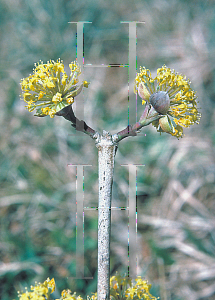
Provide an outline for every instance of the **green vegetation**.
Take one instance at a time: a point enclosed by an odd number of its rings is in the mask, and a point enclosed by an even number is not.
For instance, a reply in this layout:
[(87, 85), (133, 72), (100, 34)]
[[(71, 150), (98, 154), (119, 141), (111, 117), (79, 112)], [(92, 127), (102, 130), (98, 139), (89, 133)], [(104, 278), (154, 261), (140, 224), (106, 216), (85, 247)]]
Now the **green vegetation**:
[[(215, 231), (215, 210), (214, 117), (215, 34), (214, 1), (186, 1), (182, 0), (168, 1), (98, 1), (54, 1), (40, 0), (30, 1), (0, 0), (0, 210), (0, 299), (5, 300), (17, 298), (17, 290), (22, 290), (26, 286), (54, 277), (57, 284), (56, 297), (60, 298), (60, 291), (67, 288), (84, 297), (96, 291), (97, 247), (97, 211), (85, 211), (85, 276), (92, 279), (75, 279), (76, 273), (76, 169), (67, 164), (88, 164), (93, 166), (84, 168), (85, 207), (97, 206), (97, 150), (92, 140), (83, 134), (75, 131), (67, 121), (60, 117), (39, 119), (24, 109), (23, 104), (19, 99), (21, 79), (29, 75), (35, 62), (61, 58), (67, 66), (76, 57), (76, 25), (67, 23), (73, 21), (92, 21), (84, 26), (84, 41), (85, 64), (128, 63), (128, 25), (119, 21), (145, 20), (145, 24), (137, 24), (137, 66), (144, 65), (154, 72), (164, 64), (189, 77), (198, 97), (202, 116), (200, 124), (185, 130), (185, 137), (178, 140), (164, 133), (160, 135), (153, 126), (147, 126), (138, 137), (126, 139), (120, 143), (116, 159), (113, 190), (113, 207), (127, 207), (128, 189), (128, 168), (120, 166), (128, 163), (145, 165), (137, 170), (138, 273), (152, 284), (151, 293), (157, 297), (172, 299), (214, 299)], [(89, 68), (84, 69), (84, 79), (92, 83), (84, 90), (86, 122), (94, 128), (100, 130), (104, 129), (114, 133), (126, 127), (128, 111), (128, 68)], [(127, 273), (128, 211), (114, 211), (112, 215), (111, 272)], [(141, 98), (137, 99), (138, 112), (142, 109)]]

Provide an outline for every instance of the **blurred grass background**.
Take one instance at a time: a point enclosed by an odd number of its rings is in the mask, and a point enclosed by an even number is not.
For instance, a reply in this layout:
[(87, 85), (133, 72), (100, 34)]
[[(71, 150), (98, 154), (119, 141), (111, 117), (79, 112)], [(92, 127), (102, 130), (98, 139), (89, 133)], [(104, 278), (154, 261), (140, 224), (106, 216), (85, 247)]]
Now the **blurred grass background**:
[[(128, 191), (128, 170), (120, 165), (129, 163), (146, 165), (137, 171), (138, 241), (138, 272), (152, 283), (152, 294), (158, 296), (163, 300), (202, 299), (215, 300), (215, 196), (215, 158), (214, 154), (215, 134), (214, 128), (215, 122), (215, 37), (215, 4), (214, 0), (132, 1), (95, 1), (0, 0), (0, 174), (0, 298), (4, 300), (15, 299), (17, 291), (38, 281), (42, 282), (48, 277), (56, 279), (57, 289), (54, 296), (59, 297), (60, 290), (68, 288), (84, 296), (96, 291), (97, 247), (97, 212), (85, 211), (85, 259), (86, 275), (94, 280), (75, 280), (76, 222), (76, 169), (66, 164), (91, 164), (84, 172), (85, 196), (85, 206), (97, 206), (97, 151), (93, 141), (83, 134), (76, 135), (69, 122), (60, 118), (37, 118), (24, 109), (24, 103), (19, 99), (20, 89), (20, 79), (29, 75), (36, 61), (62, 58), (66, 65), (76, 58), (76, 25), (67, 23), (73, 21), (92, 21), (84, 26), (85, 40), (85, 63), (99, 64), (119, 63), (126, 64), (128, 60), (128, 25), (119, 21), (146, 21), (137, 25), (137, 53), (138, 67), (143, 64), (155, 74), (157, 68), (165, 64), (190, 78), (194, 89), (197, 93), (202, 114), (201, 123), (185, 131), (185, 138), (178, 140), (166, 134), (161, 135), (151, 126), (146, 127), (140, 136), (123, 140), (120, 144), (116, 158), (115, 177), (113, 189), (113, 206), (126, 206)], [(107, 129), (113, 134), (127, 125), (127, 68), (85, 68), (85, 79), (91, 82), (89, 89), (84, 91), (86, 122), (96, 130)], [(127, 270), (127, 211), (114, 211), (112, 215), (111, 272), (120, 271), (123, 275)], [(141, 109), (140, 100), (137, 108)]]

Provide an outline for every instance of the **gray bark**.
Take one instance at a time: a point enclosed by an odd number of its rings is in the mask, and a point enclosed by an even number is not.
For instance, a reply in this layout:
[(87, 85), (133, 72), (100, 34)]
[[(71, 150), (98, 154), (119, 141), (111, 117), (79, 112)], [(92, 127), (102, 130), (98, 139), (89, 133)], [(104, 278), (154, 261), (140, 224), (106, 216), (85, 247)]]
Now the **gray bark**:
[(114, 160), (117, 147), (117, 144), (112, 140), (112, 136), (107, 132), (103, 130), (103, 135), (99, 137), (99, 139), (96, 145), (98, 149), (99, 178), (99, 193), (98, 216), (98, 270), (97, 293), (97, 300), (110, 300), (110, 245), (111, 223), (111, 209), (112, 187), (113, 180)]

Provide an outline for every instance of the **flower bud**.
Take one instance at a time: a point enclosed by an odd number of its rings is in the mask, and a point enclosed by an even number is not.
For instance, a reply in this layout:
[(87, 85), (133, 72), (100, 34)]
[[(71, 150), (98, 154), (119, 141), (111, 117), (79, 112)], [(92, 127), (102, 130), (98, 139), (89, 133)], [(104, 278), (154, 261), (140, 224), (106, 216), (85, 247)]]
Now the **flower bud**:
[(164, 115), (168, 112), (170, 105), (170, 99), (168, 93), (163, 91), (158, 91), (150, 96), (149, 100), (151, 104), (157, 112), (158, 112)]
[(159, 119), (159, 124), (162, 130), (167, 133), (174, 132), (174, 127), (172, 125), (171, 121), (167, 115), (165, 115), (165, 116)]
[(138, 93), (141, 98), (146, 101), (149, 100), (150, 96), (150, 94), (148, 90), (144, 84), (145, 83), (140, 82), (139, 86), (138, 87)]

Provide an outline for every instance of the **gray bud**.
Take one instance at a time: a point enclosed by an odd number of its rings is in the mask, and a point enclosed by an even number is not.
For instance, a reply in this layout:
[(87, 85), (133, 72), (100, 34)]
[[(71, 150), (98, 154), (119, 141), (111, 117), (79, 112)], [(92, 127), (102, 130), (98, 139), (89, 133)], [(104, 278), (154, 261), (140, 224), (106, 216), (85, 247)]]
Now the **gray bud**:
[(168, 93), (163, 91), (158, 91), (150, 96), (149, 101), (156, 111), (164, 115), (167, 113), (170, 106), (170, 99)]

